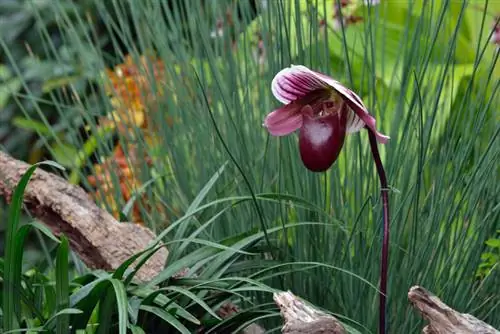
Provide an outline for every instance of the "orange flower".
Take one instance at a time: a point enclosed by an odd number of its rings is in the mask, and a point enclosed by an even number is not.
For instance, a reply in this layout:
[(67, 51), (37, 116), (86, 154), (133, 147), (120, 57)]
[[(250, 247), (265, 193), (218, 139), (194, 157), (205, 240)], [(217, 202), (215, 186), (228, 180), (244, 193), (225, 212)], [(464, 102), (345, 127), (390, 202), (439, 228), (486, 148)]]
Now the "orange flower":
[[(123, 201), (123, 204), (130, 200), (136, 191), (141, 187), (141, 183), (134, 172), (135, 168), (139, 168), (138, 164), (140, 161), (137, 155), (137, 150), (130, 150), (127, 158), (124, 153), (122, 148), (119, 144), (115, 149), (111, 157), (106, 158), (103, 162), (94, 166), (95, 170), (95, 175), (88, 176), (87, 179), (91, 186), (99, 189), (94, 194), (94, 199), (102, 203), (107, 203), (111, 209), (111, 214), (118, 220), (120, 216), (120, 209), (116, 196), (116, 192), (111, 173), (115, 173), (118, 180), (119, 192)], [(143, 224), (140, 213), (140, 208), (141, 204), (146, 207), (144, 202), (140, 197), (134, 203), (132, 215), (132, 221)], [(151, 160), (146, 158), (146, 162), (151, 166)]]
[[(165, 66), (161, 60), (150, 57), (141, 56), (138, 65), (129, 54), (123, 63), (116, 66), (113, 70), (107, 69), (104, 74), (108, 78), (104, 88), (110, 99), (113, 110), (108, 117), (101, 119), (100, 126), (116, 129), (119, 133), (126, 134), (125, 138), (130, 138), (135, 132), (134, 128), (147, 129), (152, 126), (148, 121), (151, 111), (156, 111), (152, 102), (156, 96), (164, 95), (165, 77)], [(100, 189), (94, 193), (94, 197), (97, 201), (107, 203), (111, 208), (112, 215), (118, 219), (120, 215), (120, 206), (127, 202), (141, 186), (141, 182), (133, 171), (140, 169), (139, 163), (145, 161), (151, 166), (151, 159), (145, 154), (140, 155), (135, 144), (122, 142), (115, 147), (112, 155), (99, 164), (94, 165), (95, 173), (87, 178), (92, 187)], [(141, 206), (149, 210), (151, 209), (143, 199), (139, 198), (135, 200), (132, 212), (132, 221), (143, 224), (140, 213)], [(145, 142), (149, 145), (153, 145), (159, 141), (148, 131), (143, 131)], [(118, 180), (119, 189), (115, 189), (111, 173), (115, 174)], [(157, 91), (153, 92), (151, 86), (151, 80), (154, 80)], [(166, 118), (170, 127), (173, 123), (171, 118)], [(116, 198), (116, 193), (121, 193), (121, 201)], [(127, 157), (125, 154), (123, 148), (127, 148)]]
[[(109, 70), (106, 70), (107, 77), (110, 79), (112, 87), (106, 84), (105, 88), (108, 94), (112, 94), (119, 97), (125, 103), (131, 99), (133, 101), (141, 100), (143, 94), (149, 91), (149, 80), (154, 79), (157, 84), (164, 80), (165, 68), (163, 61), (149, 57), (149, 63), (145, 56), (141, 56), (139, 67), (134, 61), (132, 57), (128, 55), (123, 63), (115, 67), (113, 71)], [(162, 94), (161, 85), (157, 85), (160, 89), (159, 93)], [(151, 68), (153, 72), (151, 77)]]
[[(120, 132), (128, 132), (132, 126), (136, 126), (140, 128), (147, 128), (147, 113), (153, 106), (153, 102), (156, 96), (161, 96), (164, 94), (165, 78), (165, 65), (161, 60), (150, 57), (141, 56), (138, 65), (129, 54), (125, 59), (124, 63), (116, 66), (113, 70), (107, 69), (105, 72), (106, 81), (104, 87), (107, 94), (111, 96), (110, 102), (114, 110), (107, 119), (102, 119), (102, 125), (114, 128), (116, 124)], [(154, 80), (157, 91), (153, 93), (151, 81)], [(171, 119), (168, 124), (171, 125)]]

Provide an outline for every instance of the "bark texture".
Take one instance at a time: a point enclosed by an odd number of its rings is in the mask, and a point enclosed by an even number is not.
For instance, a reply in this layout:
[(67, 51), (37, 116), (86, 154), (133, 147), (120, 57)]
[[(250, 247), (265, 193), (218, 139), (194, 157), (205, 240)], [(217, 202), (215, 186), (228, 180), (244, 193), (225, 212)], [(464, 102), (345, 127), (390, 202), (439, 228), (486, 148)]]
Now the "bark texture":
[[(471, 315), (458, 312), (454, 310), (444, 303), (438, 298), (423, 288), (418, 286), (414, 286), (409, 290), (408, 297), (411, 305), (416, 308), (419, 312), (429, 323), (421, 332), (427, 334), (500, 334), (498, 330)], [(345, 334), (347, 332), (340, 322), (334, 317), (318, 310), (306, 304), (296, 296), (290, 292), (280, 292), (273, 295), (275, 302), (280, 309), (284, 322), (282, 329), (282, 333), (287, 334), (303, 334), (307, 333), (316, 334)]]
[(470, 334), (474, 333), (479, 334), (500, 334), (500, 332), (488, 324), (478, 319), (471, 315), (458, 312), (454, 310), (444, 303), (441, 300), (425, 289), (419, 286), (415, 286), (410, 289), (408, 295), (409, 301), (429, 323), (423, 330), (422, 333), (431, 334)]
[(291, 292), (287, 291), (287, 292), (274, 293), (273, 298), (280, 310), (281, 314), (284, 319), (284, 325), (282, 329), (282, 333), (287, 334), (343, 334), (347, 333), (345, 329), (336, 318), (318, 310), (306, 304)]
[[(70, 184), (62, 178), (52, 173), (37, 169), (28, 183), (24, 196), (25, 208), (36, 218), (45, 224), (57, 235), (64, 233), (70, 241), (71, 247), (80, 257), (89, 268), (94, 269), (114, 270), (129, 257), (147, 248), (156, 236), (152, 231), (145, 227), (131, 223), (121, 223), (116, 220), (107, 212), (98, 207), (86, 192), (80, 187)], [(10, 202), (12, 194), (20, 179), (31, 165), (15, 159), (4, 152), (0, 152), (0, 196), (4, 197)], [(136, 278), (141, 281), (147, 281), (160, 272), (164, 267), (168, 254), (167, 248), (163, 247), (136, 273)]]

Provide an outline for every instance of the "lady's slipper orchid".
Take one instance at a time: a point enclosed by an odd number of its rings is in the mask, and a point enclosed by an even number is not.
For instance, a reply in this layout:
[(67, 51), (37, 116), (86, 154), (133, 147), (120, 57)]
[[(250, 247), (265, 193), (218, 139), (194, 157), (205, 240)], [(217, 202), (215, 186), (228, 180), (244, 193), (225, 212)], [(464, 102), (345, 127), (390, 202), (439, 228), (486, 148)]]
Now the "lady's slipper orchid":
[(273, 136), (285, 136), (299, 129), (299, 147), (301, 159), (306, 167), (312, 171), (319, 172), (327, 170), (337, 158), (343, 146), (346, 134), (357, 132), (366, 127), (373, 132), (378, 142), (386, 143), (389, 137), (377, 132), (375, 118), (369, 113), (359, 96), (332, 78), (301, 65), (293, 66), (281, 70), (273, 79), (271, 86), (274, 97), (286, 105), (267, 114), (263, 124)]
[(293, 65), (280, 71), (274, 78), (271, 85), (272, 92), (277, 99), (286, 105), (267, 114), (263, 124), (273, 136), (287, 135), (299, 129), (299, 148), (302, 161), (307, 168), (313, 171), (319, 172), (327, 170), (337, 158), (343, 146), (346, 134), (357, 132), (363, 128), (368, 128), (370, 147), (380, 180), (383, 209), (383, 238), (381, 256), (379, 308), (379, 333), (386, 334), (386, 307), (389, 243), (389, 207), (388, 184), (386, 176), (377, 146), (377, 142), (386, 143), (389, 137), (377, 132), (375, 118), (369, 113), (359, 96), (332, 78), (320, 73), (313, 71), (302, 65), (297, 66)]

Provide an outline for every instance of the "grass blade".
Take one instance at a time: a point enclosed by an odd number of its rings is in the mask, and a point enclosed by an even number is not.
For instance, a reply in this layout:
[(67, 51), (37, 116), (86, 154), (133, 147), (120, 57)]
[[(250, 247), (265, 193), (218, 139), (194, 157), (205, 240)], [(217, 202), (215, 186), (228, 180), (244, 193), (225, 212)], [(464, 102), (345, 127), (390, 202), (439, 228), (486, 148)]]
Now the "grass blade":
[(63, 166), (51, 161), (45, 161), (30, 166), (20, 180), (14, 191), (9, 209), (8, 221), (6, 228), (5, 257), (4, 279), (3, 292), (3, 330), (15, 330), (19, 328), (19, 324), (17, 318), (20, 314), (20, 301), (18, 294), (20, 289), (21, 273), (21, 266), (23, 254), (23, 250), (22, 243), (17, 250), (16, 245), (24, 242), (24, 236), (18, 235), (18, 227), (20, 218), (24, 192), (32, 175), (39, 166), (44, 165), (50, 166), (64, 170)]
[(159, 317), (165, 321), (170, 324), (181, 333), (184, 334), (190, 334), (191, 332), (176, 318), (173, 315), (166, 311), (158, 307), (145, 305), (141, 305), (140, 309), (147, 312), (151, 313)]
[[(69, 247), (69, 243), (64, 234), (61, 238), (61, 242), (58, 249), (56, 257), (56, 304), (57, 310), (58, 314), (69, 307), (69, 267), (68, 263)], [(59, 334), (68, 333), (70, 322), (69, 314), (65, 313), (59, 315), (56, 320), (56, 333)]]
[(110, 281), (114, 290), (116, 301), (116, 307), (118, 311), (118, 334), (126, 334), (128, 325), (128, 312), (127, 295), (124, 284), (119, 280), (112, 278)]

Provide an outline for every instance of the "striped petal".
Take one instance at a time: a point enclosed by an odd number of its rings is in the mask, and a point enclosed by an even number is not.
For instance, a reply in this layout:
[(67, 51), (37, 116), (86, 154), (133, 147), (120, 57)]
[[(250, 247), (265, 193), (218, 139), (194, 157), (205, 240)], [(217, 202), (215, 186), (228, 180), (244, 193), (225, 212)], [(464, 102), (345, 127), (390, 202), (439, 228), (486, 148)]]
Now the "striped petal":
[(365, 123), (357, 116), (349, 107), (348, 114), (348, 115), (346, 127), (346, 133), (349, 133), (348, 134), (357, 132), (361, 130), (365, 127)]
[(375, 133), (377, 140), (382, 143), (386, 143), (390, 138), (377, 131), (375, 118), (369, 113), (359, 96), (352, 91), (348, 89), (339, 82), (328, 76), (311, 70), (303, 65), (291, 65), (291, 67), (281, 70), (275, 77), (272, 82), (271, 87), (273, 94), (280, 102), (287, 104), (315, 90), (325, 88), (333, 89), (342, 96), (343, 99), (354, 113), (353, 115), (349, 115), (346, 132), (349, 133), (357, 132), (366, 126)]
[(307, 94), (319, 89), (331, 88), (325, 81), (319, 78), (310, 70), (304, 66), (292, 66), (282, 70), (276, 74), (271, 83), (271, 90), (276, 99), (285, 104), (289, 103), (307, 95)]

